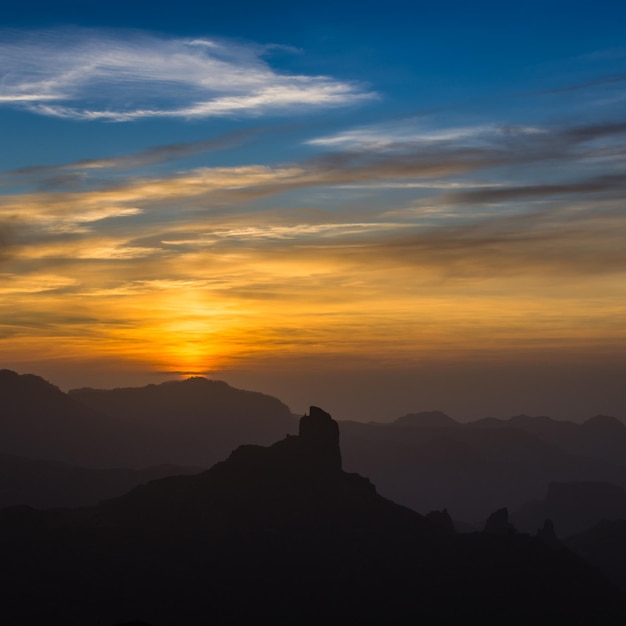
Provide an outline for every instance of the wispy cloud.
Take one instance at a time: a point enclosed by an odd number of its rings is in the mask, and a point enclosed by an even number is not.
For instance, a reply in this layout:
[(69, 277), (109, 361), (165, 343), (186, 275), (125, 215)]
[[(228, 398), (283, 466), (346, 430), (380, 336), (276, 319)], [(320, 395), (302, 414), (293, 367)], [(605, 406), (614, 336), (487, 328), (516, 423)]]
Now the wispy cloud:
[(533, 95), (546, 95), (564, 93), (592, 89), (598, 87), (613, 85), (626, 82), (626, 73), (604, 76), (603, 76), (586, 81), (555, 88), (533, 92)]
[(0, 221), (0, 262), (5, 259), (9, 256), (10, 250), (14, 242), (14, 230), (12, 226), (9, 222), (4, 222)]
[[(159, 177), (126, 176), (118, 180), (95, 182), (83, 189), (55, 189), (53, 185), (37, 192), (0, 195), (0, 219), (36, 224), (44, 231), (57, 233), (85, 232), (102, 228), (101, 221), (145, 215), (142, 224), (158, 221), (182, 223), (196, 215), (244, 205), (264, 197), (314, 188), (355, 189), (362, 191), (391, 188), (428, 194), (427, 205), (441, 207), (502, 204), (536, 199), (545, 201), (555, 197), (585, 194), (608, 197), (623, 193), (623, 168), (618, 160), (606, 161), (623, 153), (623, 138), (626, 133), (626, 123), (619, 120), (611, 123), (538, 129), (499, 129), (489, 133), (477, 143), (445, 139), (410, 145), (404, 142), (397, 148), (379, 150), (371, 147), (330, 152), (307, 160), (275, 166), (250, 165), (226, 167), (198, 168)], [(206, 142), (158, 147), (137, 154), (110, 159), (97, 159), (49, 168), (31, 168), (18, 171), (24, 176), (51, 173), (66, 175), (85, 175), (103, 168), (123, 168), (160, 159), (176, 158), (233, 139), (224, 137)], [(514, 178), (506, 183), (494, 171), (503, 166), (539, 166), (546, 163), (569, 164), (553, 170), (552, 179), (547, 180), (544, 172), (535, 182), (519, 178), (513, 169), (506, 173)], [(386, 141), (391, 147), (399, 133), (397, 129)], [(479, 171), (482, 180), (469, 180), (468, 176)], [(386, 216), (390, 217), (393, 206), (385, 206)], [(482, 132), (471, 133), (469, 129), (462, 135), (471, 137)], [(576, 176), (567, 174), (576, 164)]]
[(460, 192), (443, 193), (436, 201), (442, 205), (465, 204), (487, 205), (494, 203), (502, 203), (526, 199), (550, 199), (554, 196), (563, 196), (595, 194), (612, 194), (617, 193), (621, 195), (626, 188), (626, 177), (623, 173), (598, 176), (586, 179), (551, 184), (535, 185), (504, 186), (497, 188), (466, 189)]
[(456, 127), (427, 128), (412, 120), (404, 120), (391, 124), (384, 124), (344, 131), (333, 135), (308, 140), (306, 144), (336, 150), (356, 151), (360, 150), (393, 151), (406, 150), (420, 146), (434, 146), (453, 142), (455, 146), (469, 145), (479, 146), (506, 138), (530, 135), (546, 132), (542, 128), (534, 126), (504, 125), (484, 125)]
[(122, 155), (118, 157), (104, 158), (84, 159), (70, 163), (50, 166), (28, 166), (9, 171), (0, 177), (6, 179), (17, 177), (32, 177), (68, 171), (110, 169), (125, 170), (183, 159), (210, 151), (237, 146), (243, 143), (251, 137), (260, 132), (257, 128), (226, 133), (211, 139), (199, 141), (155, 146), (129, 155)]
[(337, 80), (332, 77), (281, 73), (270, 66), (263, 57), (265, 50), (263, 46), (219, 40), (169, 38), (137, 32), (107, 32), (77, 29), (26, 33), (5, 30), (0, 45), (0, 67), (4, 68), (0, 78), (0, 105), (24, 108), (39, 114), (72, 119), (122, 121), (159, 117), (197, 118), (238, 114), (256, 115), (305, 107), (313, 108), (346, 105), (371, 98), (375, 95), (361, 84)]
[[(504, 351), (519, 354), (527, 350), (591, 345), (600, 355), (623, 349), (626, 215), (624, 205), (624, 117), (582, 125), (495, 125), (418, 127), (415, 120), (348, 130), (318, 144), (310, 158), (272, 165), (251, 164), (161, 171), (131, 170), (215, 147), (211, 142), (155, 148), (137, 153), (11, 173), (25, 179), (0, 200), (0, 251), (9, 250), (0, 275), (0, 328), (4, 354), (21, 355), (27, 348), (38, 353), (40, 345), (62, 345), (64, 354), (101, 354), (103, 350), (148, 362), (159, 354), (160, 367), (197, 372), (255, 354), (339, 354), (392, 354), (399, 359), (449, 351), (451, 355)], [(86, 181), (76, 188), (29, 188), (48, 176), (83, 175)]]
[(344, 254), (373, 256), (396, 267), (400, 261), (422, 269), (429, 268), (444, 278), (483, 279), (513, 275), (530, 277), (534, 285), (553, 282), (556, 275), (563, 280), (581, 280), (590, 275), (623, 275), (626, 270), (626, 250), (622, 244), (626, 231), (626, 213), (614, 202), (585, 204), (573, 202), (543, 210), (483, 219), (426, 229), (413, 228), (402, 234), (396, 233), (381, 238), (373, 244), (345, 250)]

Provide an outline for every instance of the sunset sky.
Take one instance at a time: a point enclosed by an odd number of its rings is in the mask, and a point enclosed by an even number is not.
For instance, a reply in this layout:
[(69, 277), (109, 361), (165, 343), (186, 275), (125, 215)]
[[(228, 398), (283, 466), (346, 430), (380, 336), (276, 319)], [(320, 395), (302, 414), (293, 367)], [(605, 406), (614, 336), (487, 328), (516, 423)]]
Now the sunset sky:
[(626, 4), (622, 2), (342, 2), (196, 3), (109, 2), (103, 5), (66, 1), (8, 3), (0, 19), (0, 367), (39, 374), (62, 388), (140, 385), (196, 374), (276, 395), (298, 413), (315, 403), (342, 419), (389, 419), (410, 411), (441, 409), (460, 419), (528, 413), (580, 419), (602, 412), (626, 418)]

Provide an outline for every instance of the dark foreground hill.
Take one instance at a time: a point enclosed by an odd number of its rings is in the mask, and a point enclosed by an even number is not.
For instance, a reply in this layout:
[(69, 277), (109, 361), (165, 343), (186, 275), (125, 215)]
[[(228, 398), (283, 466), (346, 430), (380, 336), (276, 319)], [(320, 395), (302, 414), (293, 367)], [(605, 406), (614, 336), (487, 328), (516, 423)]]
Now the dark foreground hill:
[(626, 592), (626, 519), (614, 519), (612, 520), (604, 520), (580, 533), (568, 538), (564, 542), (569, 548), (597, 567)]
[(507, 623), (624, 624), (626, 610), (622, 596), (598, 572), (564, 549), (551, 549), (539, 539), (507, 531), (458, 535), (430, 521), (418, 514), (381, 497), (367, 479), (342, 471), (337, 424), (324, 412), (313, 407), (309, 415), (301, 418), (299, 435), (284, 439), (269, 447), (245, 446), (199, 476), (160, 479), (92, 508), (43, 512), (23, 507), (0, 510), (0, 620), (21, 626), (98, 624), (107, 626), (139, 619), (154, 626), (191, 626), (211, 624), (303, 624), (307, 625)]

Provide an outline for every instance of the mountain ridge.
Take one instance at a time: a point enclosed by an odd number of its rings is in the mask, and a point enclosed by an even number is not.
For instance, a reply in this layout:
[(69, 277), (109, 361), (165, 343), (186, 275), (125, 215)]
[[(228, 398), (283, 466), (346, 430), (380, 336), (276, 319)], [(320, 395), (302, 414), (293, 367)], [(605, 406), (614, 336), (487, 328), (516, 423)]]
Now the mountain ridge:
[[(503, 504), (513, 511), (544, 494), (551, 482), (607, 482), (626, 488), (626, 429), (617, 418), (597, 416), (582, 424), (541, 417), (517, 416), (506, 421), (490, 418), (468, 423), (458, 422), (441, 411), (423, 411), (402, 416), (392, 423), (368, 423), (340, 420), (345, 466), (351, 471), (370, 476), (384, 495), (419, 512), (447, 507), (456, 521), (478, 522)], [(163, 464), (208, 468), (225, 457), (238, 445), (248, 443), (267, 445), (296, 431), (296, 419), (281, 401), (261, 393), (238, 390), (221, 381), (213, 381), (200, 377), (139, 387), (122, 387), (112, 390), (80, 389), (66, 394), (38, 377), (5, 371), (0, 377), (14, 382), (1, 388), (5, 406), (0, 413), (0, 450), (20, 456), (56, 460), (87, 468), (127, 467), (137, 469)], [(15, 395), (15, 379), (31, 391)], [(39, 389), (44, 389), (45, 402), (37, 398)], [(17, 498), (13, 504), (29, 501)]]
[(244, 445), (202, 475), (157, 480), (95, 507), (44, 512), (22, 507), (0, 509), (0, 620), (25, 626), (82, 626), (89, 620), (106, 626), (140, 620), (153, 626), (200, 626), (210, 622), (242, 626), (260, 621), (264, 623), (341, 626), (349, 623), (410, 625), (419, 622), (450, 624), (473, 618), (484, 624), (527, 623), (538, 618), (576, 623), (623, 624), (626, 614), (625, 598), (595, 570), (565, 549), (549, 547), (542, 539), (516, 533), (477, 533), (457, 536), (448, 525), (429, 521), (447, 514), (425, 517), (381, 497), (368, 479), (342, 471), (338, 424), (326, 413), (314, 407), (300, 422), (300, 431), (269, 446)]
[(264, 444), (295, 430), (295, 421), (288, 407), (277, 399), (265, 394), (237, 389), (224, 382), (198, 378), (133, 388), (119, 388), (115, 390), (81, 390), (66, 394), (40, 377), (30, 374), (18, 374), (10, 370), (1, 370), (0, 378), (0, 451), (26, 457), (48, 459), (86, 467), (126, 466), (137, 469), (153, 465), (167, 464), (209, 467), (240, 443), (247, 442)]

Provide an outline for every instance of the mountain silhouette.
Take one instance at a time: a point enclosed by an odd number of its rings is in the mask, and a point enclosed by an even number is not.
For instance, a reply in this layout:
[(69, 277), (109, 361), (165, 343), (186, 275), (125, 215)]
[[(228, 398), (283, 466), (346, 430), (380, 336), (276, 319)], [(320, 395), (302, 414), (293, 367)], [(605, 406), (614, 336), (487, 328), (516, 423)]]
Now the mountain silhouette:
[(517, 533), (454, 534), (442, 512), (437, 523), (382, 497), (366, 478), (342, 471), (338, 424), (324, 411), (314, 407), (300, 421), (299, 433), (267, 447), (247, 445), (238, 448), (226, 459), (200, 475), (160, 479), (92, 508), (46, 511), (17, 507), (0, 510), (0, 620), (22, 626), (146, 623), (152, 626), (261, 623), (310, 625), (452, 623), (471, 620), (486, 624), (547, 622), (623, 624), (626, 614), (623, 596), (597, 572), (567, 550), (551, 550), (542, 540)]
[(589, 419), (581, 424), (568, 421), (555, 420), (545, 416), (534, 417), (519, 415), (507, 420), (487, 418), (471, 423), (472, 427), (478, 428), (501, 429), (518, 429), (533, 435), (544, 441), (555, 445), (572, 454), (581, 455), (617, 464), (623, 464), (626, 457), (626, 425), (620, 420), (614, 417), (598, 415)]
[(393, 422), (394, 426), (422, 428), (449, 428), (458, 426), (458, 422), (453, 419), (441, 411), (424, 411), (417, 413), (410, 413), (398, 418)]
[(516, 528), (509, 521), (508, 509), (505, 507), (493, 512), (486, 521), (484, 528), (484, 532), (489, 534), (504, 535), (509, 535), (517, 532)]
[(626, 519), (617, 519), (615, 520), (604, 520), (578, 534), (569, 537), (562, 542), (569, 548), (599, 569), (626, 593)]
[[(29, 374), (21, 375), (6, 369), (0, 372), (0, 451), (25, 457), (49, 459), (74, 464), (99, 467), (118, 464), (122, 460), (113, 448), (123, 429), (123, 424), (117, 417), (107, 417), (86, 406), (79, 404), (59, 389), (38, 376)], [(125, 444), (123, 437), (120, 446)]]
[[(447, 508), (456, 522), (484, 520), (491, 511), (504, 506), (515, 512), (547, 491), (549, 483), (600, 482), (626, 487), (626, 427), (618, 419), (599, 415), (580, 425), (541, 417), (518, 416), (507, 420), (488, 418), (464, 425), (439, 411), (406, 414), (391, 423), (340, 422), (344, 463), (347, 470), (371, 477), (382, 495), (420, 512)], [(268, 395), (236, 389), (225, 383), (198, 377), (137, 388), (105, 390), (81, 389), (65, 393), (39, 377), (0, 371), (1, 408), (0, 413), (0, 453), (35, 459), (47, 459), (85, 468), (125, 467), (135, 469), (161, 465), (194, 466), (205, 469), (225, 458), (234, 448), (245, 443), (267, 445), (297, 431), (297, 421), (284, 404)], [(50, 480), (43, 474), (40, 488), (32, 482), (14, 502), (34, 505), (57, 504), (34, 496), (45, 492)], [(79, 479), (67, 479), (66, 497), (58, 504), (96, 501), (86, 500)], [(113, 491), (99, 492), (95, 480), (94, 492), (106, 497), (115, 495)], [(76, 498), (69, 491), (69, 484), (76, 485)]]
[[(485, 519), (490, 512), (504, 505), (512, 512), (546, 492), (551, 482), (604, 482), (626, 487), (626, 446), (621, 455), (606, 455), (613, 460), (602, 458), (601, 447), (621, 449), (620, 438), (615, 436), (623, 427), (618, 420), (611, 420), (608, 425), (591, 421), (594, 426), (558, 422), (545, 418), (515, 418), (511, 420), (488, 419), (466, 424), (459, 423), (438, 412), (409, 415), (387, 424), (340, 421), (344, 463), (347, 469), (369, 476), (383, 495), (416, 510), (437, 510), (447, 507), (454, 519), (472, 522)], [(590, 427), (594, 429), (594, 438), (585, 434)]]
[(223, 382), (194, 378), (138, 388), (115, 389), (106, 391), (89, 389), (75, 390), (67, 394), (38, 376), (0, 370), (0, 452), (35, 459), (47, 459), (85, 467), (122, 467), (139, 468), (167, 464), (208, 468), (238, 445), (247, 442), (267, 444), (295, 430), (297, 422), (286, 406), (278, 400), (263, 394), (236, 389)]
[(227, 527), (278, 528), (295, 525), (359, 525), (364, 515), (369, 526), (376, 517), (425, 525), (421, 516), (378, 495), (370, 481), (356, 474), (342, 472), (338, 424), (322, 409), (311, 407), (310, 414), (301, 417), (298, 436), (290, 436), (267, 447), (252, 445), (239, 446), (226, 460), (195, 476), (177, 476), (154, 481), (136, 488), (124, 496), (102, 503), (94, 510), (91, 521), (109, 526), (158, 530), (221, 529)]
[(122, 494), (143, 483), (167, 476), (196, 473), (202, 468), (161, 465), (139, 470), (124, 468), (97, 469), (69, 465), (65, 463), (40, 459), (31, 459), (8, 454), (0, 453), (0, 507), (27, 505), (40, 508), (95, 505), (102, 500)]
[(512, 517), (514, 524), (521, 530), (532, 532), (538, 528), (547, 517), (554, 522), (556, 534), (560, 537), (567, 537), (584, 531), (604, 520), (626, 519), (626, 493), (622, 487), (602, 482), (576, 482), (572, 483), (550, 483), (545, 500), (531, 502), (517, 510)]
[(121, 388), (109, 390), (79, 389), (69, 391), (70, 398), (112, 419), (121, 420), (125, 425), (124, 437), (138, 442), (133, 451), (134, 466), (144, 466), (157, 463), (188, 464), (209, 467), (221, 459), (237, 446), (243, 443), (269, 444), (277, 439), (295, 431), (297, 422), (286, 405), (275, 398), (261, 393), (236, 389), (224, 382), (200, 377), (194, 377), (181, 381), (174, 381), (137, 388)]

